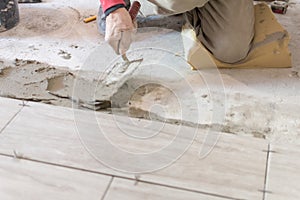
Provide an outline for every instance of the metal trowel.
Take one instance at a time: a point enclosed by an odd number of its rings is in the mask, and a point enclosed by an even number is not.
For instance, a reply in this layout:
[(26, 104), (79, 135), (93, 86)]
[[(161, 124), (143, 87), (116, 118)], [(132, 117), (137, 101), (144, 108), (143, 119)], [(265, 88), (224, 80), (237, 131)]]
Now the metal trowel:
[[(141, 5), (138, 1), (134, 1), (132, 4), (132, 5), (129, 10), (129, 13), (131, 17), (132, 21), (136, 21), (135, 20), (138, 14), (141, 7)], [(129, 63), (130, 65), (130, 62), (134, 62), (135, 61), (129, 61), (128, 57), (127, 56), (125, 52), (122, 56), (122, 60), (123, 59), (125, 63)], [(139, 59), (141, 60), (136, 60), (135, 62), (140, 62), (143, 60)]]

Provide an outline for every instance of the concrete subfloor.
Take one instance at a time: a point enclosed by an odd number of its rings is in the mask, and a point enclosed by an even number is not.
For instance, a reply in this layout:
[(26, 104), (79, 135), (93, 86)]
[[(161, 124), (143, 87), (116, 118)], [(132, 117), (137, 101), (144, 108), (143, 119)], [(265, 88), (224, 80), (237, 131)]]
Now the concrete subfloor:
[[(158, 29), (142, 29), (138, 32), (136, 40), (132, 46), (132, 52), (149, 51), (147, 62), (143, 62), (134, 76), (126, 76), (117, 89), (112, 99), (114, 109), (109, 111), (117, 114), (149, 119), (194, 127), (200, 127), (232, 134), (249, 135), (279, 143), (291, 143), (300, 144), (300, 94), (299, 90), (300, 84), (299, 78), (300, 68), (299, 48), (300, 42), (300, 0), (291, 0), (287, 15), (275, 15), (278, 19), (289, 32), (292, 38), (290, 46), (293, 56), (293, 67), (289, 69), (226, 69), (211, 71), (191, 71), (186, 64), (180, 64), (181, 60), (175, 55), (182, 55), (182, 49), (180, 43), (180, 33), (168, 30)], [(0, 86), (1, 96), (42, 102), (55, 105), (62, 105), (70, 107), (75, 100), (74, 91), (79, 93), (84, 92), (77, 97), (85, 101), (105, 99), (102, 88), (97, 88), (99, 80), (110, 66), (112, 61), (118, 59), (110, 48), (104, 41), (103, 36), (98, 34), (96, 22), (85, 24), (81, 21), (86, 17), (97, 14), (99, 2), (92, 0), (71, 1), (63, 0), (47, 0), (39, 4), (20, 4), (21, 22), (17, 27), (9, 31), (0, 33), (0, 67), (1, 73)]]

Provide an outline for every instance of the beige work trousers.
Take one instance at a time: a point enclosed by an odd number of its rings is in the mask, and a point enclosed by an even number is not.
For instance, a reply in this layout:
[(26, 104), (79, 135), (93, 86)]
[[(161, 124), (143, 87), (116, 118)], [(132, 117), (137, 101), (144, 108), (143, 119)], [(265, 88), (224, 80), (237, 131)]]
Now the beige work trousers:
[(235, 63), (244, 59), (248, 54), (251, 48), (254, 35), (254, 23), (255, 21), (253, 0), (146, 0), (157, 6), (157, 14), (173, 15), (171, 14), (185, 13), (189, 23), (190, 23), (195, 30), (198, 38), (209, 51), (218, 59), (223, 62), (230, 63)]

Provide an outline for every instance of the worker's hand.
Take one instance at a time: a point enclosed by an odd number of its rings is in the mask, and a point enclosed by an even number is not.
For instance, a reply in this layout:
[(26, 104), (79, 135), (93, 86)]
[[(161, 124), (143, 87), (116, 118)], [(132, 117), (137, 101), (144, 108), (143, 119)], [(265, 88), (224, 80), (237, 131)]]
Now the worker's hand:
[(115, 51), (118, 55), (126, 53), (126, 52), (129, 48), (133, 38), (133, 34), (135, 33), (135, 27), (133, 22), (128, 11), (124, 8), (120, 8), (109, 14), (106, 19), (106, 28), (105, 39)]

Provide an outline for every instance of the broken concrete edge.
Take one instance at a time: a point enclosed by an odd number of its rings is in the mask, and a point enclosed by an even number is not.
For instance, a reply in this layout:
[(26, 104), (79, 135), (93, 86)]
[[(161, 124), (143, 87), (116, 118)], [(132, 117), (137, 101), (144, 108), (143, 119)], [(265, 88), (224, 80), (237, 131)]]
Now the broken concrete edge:
[(17, 0), (11, 0), (7, 1), (4, 1), (0, 2), (0, 32), (2, 32), (10, 29), (16, 26), (19, 22), (19, 10)]
[[(100, 72), (90, 71), (91, 72), (76, 70), (70, 70), (66, 67), (57, 66), (53, 66), (33, 60), (29, 60), (15, 59), (14, 61), (0, 60), (0, 86), (1, 96), (24, 100), (42, 102), (57, 105), (61, 105), (71, 107), (75, 100), (79, 101), (85, 108), (88, 103), (93, 101), (92, 96), (86, 97), (84, 95), (89, 93), (83, 93), (81, 97), (76, 98), (72, 95), (73, 91), (73, 85), (76, 81), (83, 82), (83, 86), (95, 88), (97, 85), (97, 81), (102, 74)], [(98, 107), (101, 103), (101, 109), (104, 109), (111, 105), (108, 102), (110, 98), (105, 98), (107, 99), (95, 100)], [(79, 88), (80, 92), (86, 90), (86, 88)]]

